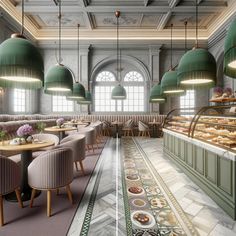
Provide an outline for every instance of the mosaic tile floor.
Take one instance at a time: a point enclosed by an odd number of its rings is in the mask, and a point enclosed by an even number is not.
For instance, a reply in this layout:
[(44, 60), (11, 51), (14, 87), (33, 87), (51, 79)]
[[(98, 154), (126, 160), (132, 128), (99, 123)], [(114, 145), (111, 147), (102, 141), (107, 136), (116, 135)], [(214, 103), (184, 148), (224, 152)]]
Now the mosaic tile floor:
[[(120, 236), (127, 235), (123, 195), (122, 190), (122, 179), (120, 161), (123, 145), (120, 146), (116, 139), (110, 139), (107, 143), (88, 186), (83, 199), (78, 209), (71, 226), (68, 236), (88, 235), (95, 236)], [(157, 139), (135, 138), (135, 141), (143, 154), (152, 164), (153, 168), (162, 179), (181, 207), (200, 235), (219, 236), (236, 236), (236, 223), (222, 210), (196, 185), (173, 163), (163, 155), (162, 148), (162, 139)], [(129, 206), (134, 198), (130, 198)], [(151, 235), (145, 233), (140, 235)], [(187, 235), (193, 235), (188, 233)], [(177, 219), (179, 220), (178, 214)], [(90, 209), (88, 214), (88, 209)]]
[(192, 222), (200, 235), (203, 236), (236, 236), (236, 221), (232, 220), (224, 211), (195, 184), (172, 162), (168, 158), (163, 155), (162, 146), (162, 139), (150, 139), (136, 138), (136, 140), (142, 149), (146, 154), (151, 162), (181, 206), (184, 211), (188, 217)]

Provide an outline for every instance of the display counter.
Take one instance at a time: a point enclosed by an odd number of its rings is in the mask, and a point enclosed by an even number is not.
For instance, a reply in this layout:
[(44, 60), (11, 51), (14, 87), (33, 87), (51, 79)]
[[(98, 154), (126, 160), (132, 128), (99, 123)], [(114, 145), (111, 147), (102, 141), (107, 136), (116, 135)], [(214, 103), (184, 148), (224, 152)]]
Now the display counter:
[[(216, 108), (208, 107), (208, 109), (204, 108), (205, 111), (211, 111), (207, 113), (200, 111), (202, 108), (195, 112), (197, 114), (188, 114), (184, 113), (177, 115), (172, 112), (167, 116), (163, 130), (164, 136), (164, 153), (168, 156), (201, 188), (223, 209), (234, 219), (236, 219), (236, 150), (234, 145), (231, 144), (235, 142), (234, 134), (236, 130), (233, 123), (236, 118), (234, 115), (229, 113), (231, 107), (225, 106), (221, 106), (221, 108)], [(201, 126), (203, 135), (208, 133), (208, 129), (212, 135), (210, 138), (206, 135), (206, 138), (196, 135), (200, 126)], [(225, 139), (223, 143), (211, 141), (219, 137)]]

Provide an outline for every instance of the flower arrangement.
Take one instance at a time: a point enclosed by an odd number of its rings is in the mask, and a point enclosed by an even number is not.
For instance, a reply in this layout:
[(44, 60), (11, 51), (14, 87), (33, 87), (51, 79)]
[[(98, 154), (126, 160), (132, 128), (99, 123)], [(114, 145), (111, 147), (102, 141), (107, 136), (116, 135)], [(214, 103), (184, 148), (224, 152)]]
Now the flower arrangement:
[(17, 136), (22, 137), (26, 138), (25, 139), (33, 133), (33, 129), (32, 126), (28, 125), (30, 124), (25, 124), (18, 128), (17, 132)]
[(223, 89), (220, 87), (215, 87), (213, 90), (213, 94), (218, 97), (218, 96), (222, 96), (223, 92)]
[(65, 121), (64, 118), (60, 118), (56, 120), (56, 122), (57, 126), (61, 127)]
[(41, 132), (42, 132), (46, 126), (46, 124), (42, 122), (40, 122), (36, 124), (37, 131), (38, 129), (40, 133)]
[(224, 89), (224, 94), (226, 94), (228, 96), (232, 95), (232, 88), (228, 87)]

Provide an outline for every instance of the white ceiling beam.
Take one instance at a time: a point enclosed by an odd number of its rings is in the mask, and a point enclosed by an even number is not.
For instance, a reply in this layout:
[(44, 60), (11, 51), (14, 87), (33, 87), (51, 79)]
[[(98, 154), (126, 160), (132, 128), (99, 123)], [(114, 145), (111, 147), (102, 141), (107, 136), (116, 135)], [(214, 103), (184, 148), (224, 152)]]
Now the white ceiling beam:
[(172, 8), (176, 7), (181, 0), (169, 0), (169, 6)]
[[(93, 24), (90, 14), (88, 12), (84, 11), (83, 13), (85, 13), (83, 15), (85, 19), (87, 27), (91, 30), (93, 29)], [(87, 7), (87, 3), (86, 0), (82, 0), (80, 1), (82, 6), (85, 8)]]
[[(79, 6), (63, 6), (62, 11), (66, 13), (72, 13), (85, 12), (85, 11), (89, 13), (112, 13), (116, 11), (118, 8), (121, 12), (134, 13), (165, 13), (171, 10), (174, 12), (189, 13), (194, 13), (195, 11), (195, 6), (180, 6), (174, 7), (172, 10), (170, 7), (166, 6), (148, 6), (146, 7), (142, 6), (138, 6), (134, 8), (133, 6), (89, 6), (85, 7)], [(30, 5), (26, 6), (25, 7), (25, 12), (28, 13), (34, 14), (35, 13), (57, 13), (58, 11), (57, 7), (55, 6), (41, 6)], [(212, 12), (221, 12), (227, 8), (227, 6), (220, 6), (216, 5), (214, 6), (199, 6), (199, 12), (211, 13)]]
[(170, 11), (166, 13), (168, 14), (163, 15), (160, 21), (158, 26), (157, 27), (158, 30), (163, 30), (165, 27), (171, 16), (171, 12)]

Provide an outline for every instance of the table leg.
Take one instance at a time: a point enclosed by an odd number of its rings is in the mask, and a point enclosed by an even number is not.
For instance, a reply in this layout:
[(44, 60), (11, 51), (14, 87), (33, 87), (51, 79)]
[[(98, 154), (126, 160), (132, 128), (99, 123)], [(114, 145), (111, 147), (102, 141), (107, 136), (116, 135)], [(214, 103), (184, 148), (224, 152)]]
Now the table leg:
[[(22, 201), (26, 201), (30, 200), (32, 188), (28, 185), (28, 167), (29, 165), (32, 161), (32, 151), (30, 150), (25, 150), (27, 151), (23, 151), (21, 155), (21, 188), (20, 186), (21, 193), (21, 197)], [(14, 192), (5, 196), (6, 200), (10, 201), (17, 202), (17, 198), (16, 197), (15, 192)], [(35, 197), (36, 197), (41, 193), (38, 190)]]
[(61, 141), (66, 135), (65, 136), (65, 131), (60, 131), (59, 134), (59, 141)]

